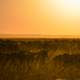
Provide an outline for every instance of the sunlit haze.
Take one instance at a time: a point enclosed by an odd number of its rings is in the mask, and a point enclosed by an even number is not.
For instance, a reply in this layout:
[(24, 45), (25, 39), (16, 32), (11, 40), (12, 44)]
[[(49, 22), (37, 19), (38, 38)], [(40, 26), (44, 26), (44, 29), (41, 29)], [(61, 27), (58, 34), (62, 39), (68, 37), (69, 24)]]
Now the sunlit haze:
[(0, 3), (0, 34), (11, 34), (9, 35), (13, 34), (16, 35), (20, 34), (31, 35), (29, 34), (34, 35), (62, 35), (60, 36), (67, 35), (80, 35), (80, 0), (1, 0)]

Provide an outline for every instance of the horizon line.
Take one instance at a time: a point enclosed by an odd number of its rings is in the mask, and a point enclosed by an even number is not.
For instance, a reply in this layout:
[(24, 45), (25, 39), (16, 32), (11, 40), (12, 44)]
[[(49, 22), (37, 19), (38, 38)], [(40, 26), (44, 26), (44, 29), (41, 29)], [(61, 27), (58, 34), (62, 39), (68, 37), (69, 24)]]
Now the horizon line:
[(40, 38), (46, 38), (44, 39), (48, 38), (52, 39), (57, 38), (79, 38), (80, 40), (80, 35), (47, 35), (35, 34), (0, 34), (0, 38), (35, 38), (33, 39)]

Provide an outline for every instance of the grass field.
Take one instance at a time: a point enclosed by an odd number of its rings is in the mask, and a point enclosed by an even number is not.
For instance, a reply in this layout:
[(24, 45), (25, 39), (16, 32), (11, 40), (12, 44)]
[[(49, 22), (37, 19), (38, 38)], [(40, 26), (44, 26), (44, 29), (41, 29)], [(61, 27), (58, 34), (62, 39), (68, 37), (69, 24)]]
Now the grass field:
[(26, 40), (20, 39), (0, 39), (0, 80), (58, 80), (58, 78), (61, 78), (61, 80), (80, 80), (80, 40), (78, 39), (45, 39), (47, 40), (43, 39), (25, 39)]

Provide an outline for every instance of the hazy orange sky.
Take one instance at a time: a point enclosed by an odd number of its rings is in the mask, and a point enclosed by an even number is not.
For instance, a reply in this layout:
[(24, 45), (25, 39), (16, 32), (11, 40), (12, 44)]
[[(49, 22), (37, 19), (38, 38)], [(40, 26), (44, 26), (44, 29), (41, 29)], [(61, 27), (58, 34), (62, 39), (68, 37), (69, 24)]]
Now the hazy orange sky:
[(80, 35), (80, 0), (1, 0), (0, 3), (0, 18), (1, 16), (0, 21), (0, 34), (32, 34), (49, 35)]

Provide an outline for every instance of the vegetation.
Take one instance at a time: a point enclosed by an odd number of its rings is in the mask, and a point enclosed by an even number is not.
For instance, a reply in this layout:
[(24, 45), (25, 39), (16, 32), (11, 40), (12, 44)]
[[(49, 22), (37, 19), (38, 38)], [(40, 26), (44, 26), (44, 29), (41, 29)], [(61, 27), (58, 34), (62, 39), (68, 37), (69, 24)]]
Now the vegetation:
[[(69, 40), (63, 39), (55, 39), (51, 40), (47, 39), (37, 40), (39, 39), (34, 40), (30, 40), (26, 39), (25, 40), (9, 39), (1, 39), (0, 42), (0, 80), (56, 80), (56, 78), (61, 78), (69, 80), (79, 80), (80, 78), (80, 40), (78, 39), (67, 39)], [(49, 56), (49, 55), (51, 51), (52, 51), (52, 56)]]

